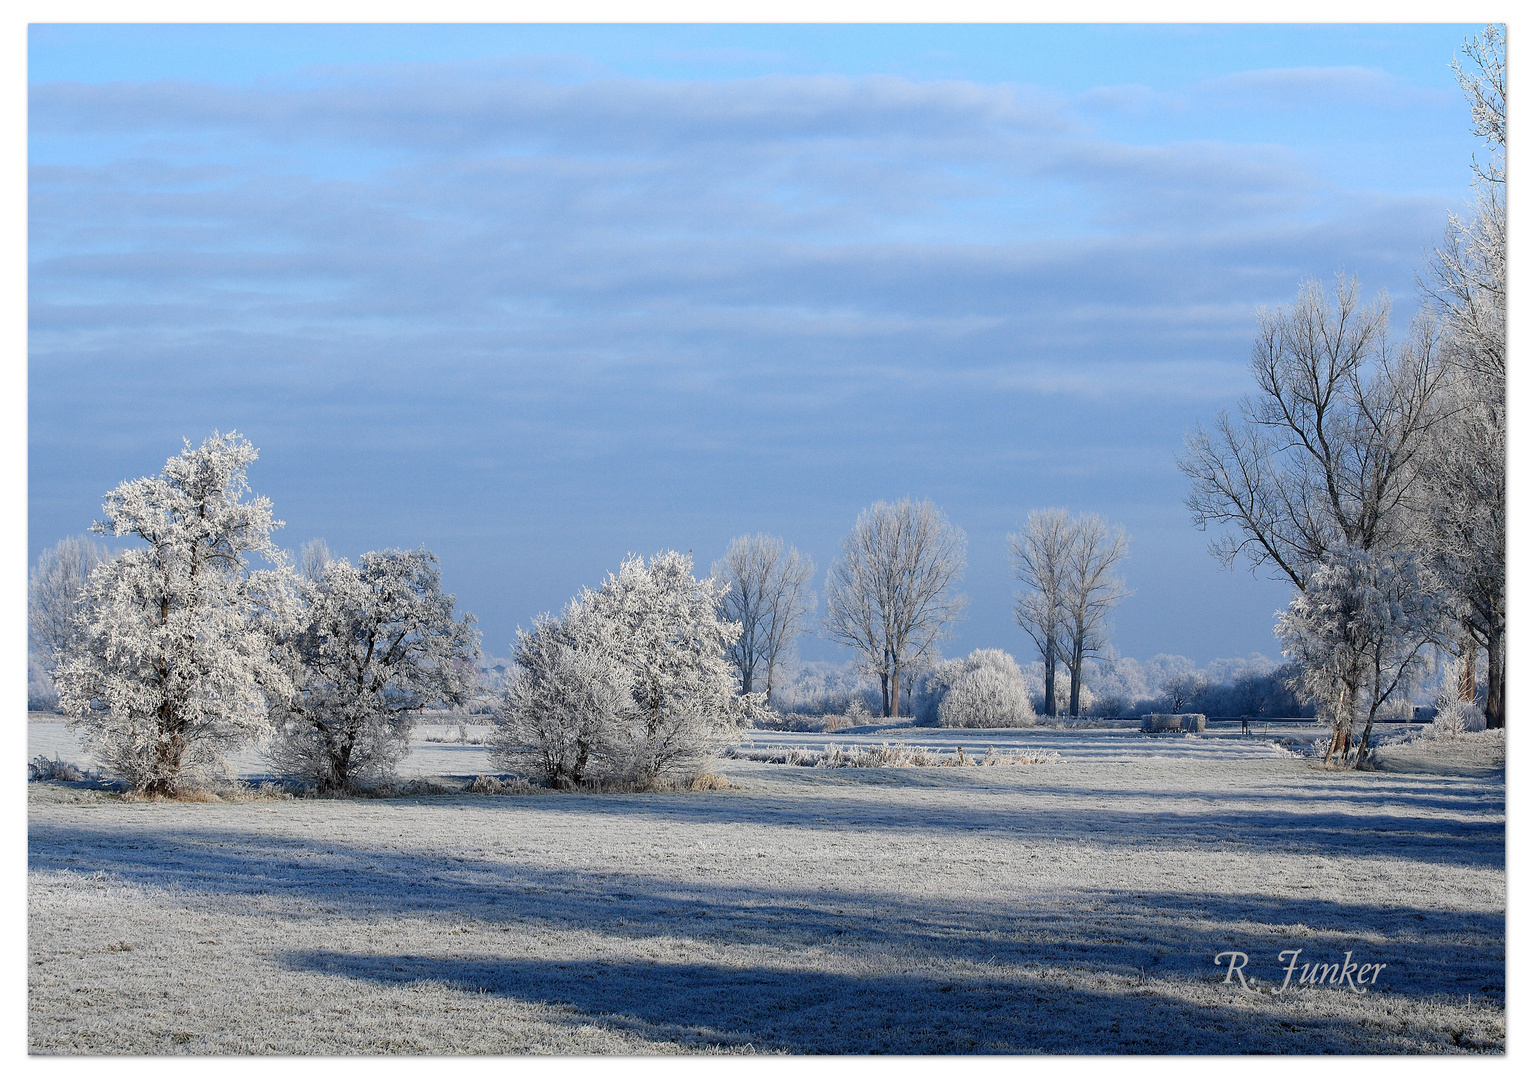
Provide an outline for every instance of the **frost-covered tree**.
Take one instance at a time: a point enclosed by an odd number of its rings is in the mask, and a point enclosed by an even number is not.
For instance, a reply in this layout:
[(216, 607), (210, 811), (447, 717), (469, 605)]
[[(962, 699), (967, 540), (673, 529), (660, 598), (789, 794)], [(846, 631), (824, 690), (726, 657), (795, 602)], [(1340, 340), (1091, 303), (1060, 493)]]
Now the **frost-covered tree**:
[[(258, 451), (237, 433), (215, 433), (200, 446), (169, 459), (161, 475), (124, 482), (105, 497), (104, 518), (92, 527), (99, 534), (135, 537), (145, 543), (95, 567), (86, 589), (80, 635), (57, 671), (61, 704), (82, 740), (104, 766), (148, 794), (170, 795), (222, 768), (222, 755), (266, 730), (267, 696), (282, 697), (291, 685), (272, 657), (272, 643), (289, 615), (288, 577), (270, 534), (276, 526), (268, 498), (248, 496), (247, 469)], [(252, 555), (275, 561), (274, 570), (250, 569)]]
[(1111, 529), (1100, 516), (1092, 514), (1077, 519), (1070, 528), (1063, 583), (1060, 629), (1063, 644), (1062, 657), (1068, 672), (1070, 716), (1075, 717), (1081, 714), (1081, 696), (1085, 659), (1102, 655), (1107, 643), (1107, 618), (1119, 601), (1129, 594), (1116, 571), (1117, 564), (1127, 557), (1129, 540), (1122, 529)]
[(1325, 759), (1345, 759), (1358, 719), (1367, 719), (1355, 756), (1360, 764), (1368, 753), (1373, 722), (1388, 703), (1410, 691), (1430, 660), (1424, 652), (1450, 615), (1425, 561), (1412, 553), (1373, 552), (1352, 546), (1334, 549), (1322, 563), (1307, 572), (1305, 587), (1279, 616), (1275, 629), (1286, 655), (1297, 663), (1299, 689), (1318, 702), (1332, 726), (1332, 740)]
[(763, 709), (756, 694), (741, 695), (727, 652), (739, 633), (739, 625), (717, 618), (717, 605), (725, 586), (712, 579), (695, 580), (692, 557), (668, 550), (647, 560), (632, 555), (596, 590), (584, 589), (557, 619), (542, 617), (531, 632), (520, 632), (515, 658), (517, 669), (497, 718), (494, 759), (511, 768), (528, 768), (548, 783), (615, 782), (643, 787), (664, 774), (697, 767), (711, 753), (719, 737), (756, 717)]
[(1062, 650), (1062, 629), (1068, 565), (1075, 525), (1067, 509), (1051, 508), (1031, 511), (1023, 532), (1008, 535), (1014, 577), (1026, 588), (1015, 596), (1014, 617), (1019, 626), (1033, 639), (1044, 666), (1044, 716), (1057, 715), (1056, 673)]
[(826, 587), (826, 611), (821, 632), (830, 639), (852, 650), (864, 670), (880, 679), (883, 717), (899, 715), (901, 680), (926, 662), (935, 643), (944, 637), (963, 610), (966, 598), (951, 590), (966, 568), (965, 537), (932, 502), (903, 499), (894, 504), (879, 501), (860, 515), (828, 573)]
[(77, 639), (80, 629), (80, 604), (91, 572), (109, 557), (108, 548), (86, 536), (65, 538), (41, 552), (28, 577), (28, 624), (29, 704), (52, 706), (58, 701), (53, 679), (59, 663)]
[(303, 549), (305, 575), (299, 582), (302, 608), (299, 625), (284, 644), (295, 692), (273, 702), (271, 713), (274, 731), (267, 753), (272, 765), (285, 774), (314, 782), (321, 791), (345, 792), (359, 782), (388, 776), (407, 749), (409, 736), (421, 709), (429, 706), (458, 707), (474, 689), (478, 644), (474, 616), (454, 617), (455, 596), (443, 593), (436, 556), (426, 550), (367, 552), (354, 567), (345, 559), (309, 560), (310, 548)]
[(788, 654), (801, 631), (806, 615), (816, 608), (816, 597), (809, 589), (816, 570), (812, 559), (775, 537), (761, 534), (734, 538), (723, 559), (713, 564), (710, 577), (728, 586), (720, 601), (720, 618), (740, 625), (740, 633), (728, 655), (739, 671), (742, 693), (753, 693), (756, 674), (763, 674), (765, 705), (772, 704), (777, 666)]
[(1436, 572), (1450, 590), (1465, 603), (1460, 615), (1464, 638), (1460, 652), (1470, 658), (1465, 669), (1472, 675), (1475, 647), (1486, 650), (1486, 722), (1500, 728), (1505, 722), (1506, 366), (1505, 51), (1504, 28), (1493, 25), (1463, 46), (1474, 70), (1467, 71), (1455, 61), (1454, 70), (1470, 100), (1476, 134), (1485, 140), (1490, 155), (1484, 165), (1475, 159), (1474, 209), (1466, 220), (1450, 213), (1443, 245), (1434, 254), (1423, 287), (1440, 314), (1443, 331), (1441, 354), (1446, 371), (1441, 422), (1420, 470), (1419, 545), (1431, 554)]

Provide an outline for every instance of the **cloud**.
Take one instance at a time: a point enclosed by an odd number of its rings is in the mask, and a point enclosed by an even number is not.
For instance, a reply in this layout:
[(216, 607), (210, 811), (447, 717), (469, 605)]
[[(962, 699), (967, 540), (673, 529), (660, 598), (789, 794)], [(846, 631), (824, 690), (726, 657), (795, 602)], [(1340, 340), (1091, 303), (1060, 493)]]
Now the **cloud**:
[(186, 83), (36, 86), (30, 95), (29, 328), (32, 531), (43, 544), (83, 527), (112, 483), (156, 466), (183, 437), (237, 425), (268, 448), (263, 481), (297, 531), (365, 547), (425, 540), (474, 567), (462, 596), (503, 650), (514, 623), (563, 602), (567, 592), (497, 571), (497, 560), (573, 574), (651, 536), (682, 547), (747, 527), (834, 539), (863, 500), (913, 490), (989, 516), (1074, 497), (1177, 506), (1181, 490), (1169, 456), (1192, 419), (1240, 392), (1255, 306), (1288, 300), (1301, 277), (1345, 267), (1402, 295), (1443, 207), (1424, 187), (1377, 195), (1333, 180), (1322, 154), (1264, 139), (1109, 137), (1087, 122), (1088, 107), (1176, 107), (1135, 90), (1077, 100), (1022, 87), (880, 78), (782, 76), (724, 81), (635, 80), (561, 62), (311, 70), (279, 83), (220, 88)]
[(1262, 103), (1287, 108), (1343, 108), (1355, 105), (1371, 108), (1404, 109), (1446, 107), (1455, 104), (1457, 96), (1455, 92), (1419, 87), (1401, 80), (1381, 69), (1356, 66), (1294, 67), (1245, 71), (1203, 81), (1194, 88), (1197, 94), (1209, 97), (1254, 99)]

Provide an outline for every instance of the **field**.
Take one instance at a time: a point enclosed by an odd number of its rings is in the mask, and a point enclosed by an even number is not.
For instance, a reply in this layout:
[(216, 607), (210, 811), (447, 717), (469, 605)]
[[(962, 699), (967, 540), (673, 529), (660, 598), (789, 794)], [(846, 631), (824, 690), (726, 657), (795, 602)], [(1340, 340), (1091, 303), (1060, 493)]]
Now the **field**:
[[(1149, 736), (1127, 731), (917, 732), (810, 735), (759, 732), (741, 748), (873, 745), (894, 738), (948, 750), (1060, 756), (1046, 764), (833, 770), (723, 757), (727, 790), (615, 795), (547, 793), (329, 800), (253, 797), (212, 803), (131, 802), (84, 784), (30, 784), (29, 1041), (33, 1053), (900, 1053), (961, 1052), (1366, 1053), (1504, 1050), (1504, 770), (1500, 735), (1394, 749), (1383, 772), (1326, 772), (1265, 738)], [(1385, 965), (1369, 993), (1322, 985), (1271, 993), (1284, 979), (1278, 953), (1297, 948), (1303, 961)], [(489, 770), (480, 746), (424, 740), (422, 730), (404, 772), (464, 778)], [(30, 751), (86, 761), (61, 725), (33, 720)], [(1230, 950), (1246, 954), (1244, 989), (1214, 957)]]

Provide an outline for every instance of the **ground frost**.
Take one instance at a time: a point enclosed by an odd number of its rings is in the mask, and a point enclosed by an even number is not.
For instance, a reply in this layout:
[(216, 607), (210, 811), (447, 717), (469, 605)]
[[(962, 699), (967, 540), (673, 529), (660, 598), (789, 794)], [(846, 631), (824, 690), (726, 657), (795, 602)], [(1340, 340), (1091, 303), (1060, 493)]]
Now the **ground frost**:
[[(1501, 776), (1472, 760), (1410, 772), (1324, 773), (1267, 741), (1039, 730), (981, 735), (1002, 754), (1059, 754), (1060, 760), (1030, 768), (809, 769), (742, 759), (724, 763), (734, 790), (645, 794), (470, 794), (389, 799), (131, 803), (62, 783), (30, 785), (29, 1041), (37, 1053), (746, 1053), (1091, 1051), (1363, 1053), (1500, 1051), (1504, 1044), (1504, 790)], [(1280, 949), (1327, 961), (1346, 953), (1391, 965), (1372, 994), (1316, 988), (1274, 997)], [(1259, 990), (1226, 986), (1212, 958), (1226, 949), (1247, 953)], [(453, 760), (464, 783), (485, 770), (471, 745), (418, 748)], [(825, 752), (823, 738), (768, 731), (766, 745)], [(918, 741), (947, 754), (969, 733), (918, 732)], [(50, 731), (30, 752), (72, 756)]]

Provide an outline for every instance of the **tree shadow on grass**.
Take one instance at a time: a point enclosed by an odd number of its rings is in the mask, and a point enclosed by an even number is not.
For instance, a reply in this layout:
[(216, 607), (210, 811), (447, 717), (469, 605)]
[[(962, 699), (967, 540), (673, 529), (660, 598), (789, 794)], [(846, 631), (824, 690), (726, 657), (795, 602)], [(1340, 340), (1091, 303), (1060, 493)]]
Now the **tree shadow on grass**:
[(993, 977), (916, 973), (860, 975), (776, 967), (736, 967), (716, 963), (421, 956), (412, 954), (352, 954), (329, 949), (287, 953), (282, 962), (292, 969), (389, 985), (428, 983), (525, 1002), (571, 1008), (570, 1024), (594, 1023), (654, 1041), (670, 1041), (693, 1047), (738, 1047), (803, 1054), (1048, 1053), (1377, 1053), (1415, 1051), (1422, 1039), (1448, 1046), (1447, 1033), (1379, 1031), (1355, 1018), (1293, 1010), (1271, 1017), (1236, 1007), (1234, 987), (1216, 987), (1225, 1003), (1219, 1007), (1184, 1001), (1161, 983), (1111, 990), (1078, 988), (1050, 972)]
[(1012, 881), (972, 900), (944, 901), (856, 888), (851, 878), (823, 889), (675, 879), (651, 872), (551, 868), (505, 859), (468, 858), (448, 853), (377, 849), (228, 829), (171, 832), (162, 828), (106, 829), (33, 823), (31, 865), (34, 871), (102, 872), (134, 885), (228, 899), (278, 897), (298, 902), (315, 921), (328, 912), (367, 921), (416, 916), (512, 928), (531, 923), (556, 929), (591, 931), (617, 942), (678, 938), (736, 948), (853, 950), (967, 964), (1056, 965), (1098, 972), (1193, 978), (1216, 975), (1211, 958), (1225, 949), (1246, 952), (1261, 978), (1274, 977), (1279, 951), (1304, 948), (1307, 961), (1330, 962), (1353, 949), (1360, 962), (1386, 962), (1385, 990), (1410, 997), (1471, 995), (1499, 1001), (1504, 987), (1504, 913), (1156, 888), (1068, 890), (1049, 895), (1011, 894)]

